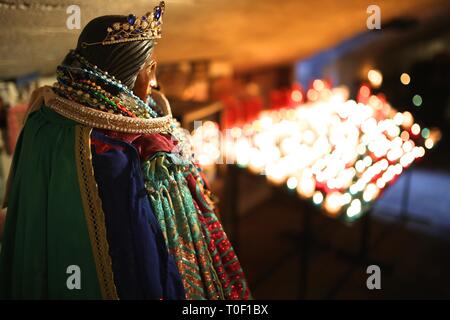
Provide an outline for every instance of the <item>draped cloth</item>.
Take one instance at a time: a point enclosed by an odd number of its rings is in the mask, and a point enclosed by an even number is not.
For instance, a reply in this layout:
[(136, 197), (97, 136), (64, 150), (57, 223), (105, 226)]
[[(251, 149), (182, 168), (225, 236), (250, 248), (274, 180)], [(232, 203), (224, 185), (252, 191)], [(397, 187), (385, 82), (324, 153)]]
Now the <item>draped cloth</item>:
[[(8, 210), (0, 260), (0, 298), (17, 299), (250, 299), (250, 294), (242, 269), (231, 245), (218, 219), (200, 168), (173, 151), (178, 142), (167, 134), (130, 134), (89, 128), (62, 116), (46, 106), (51, 96), (48, 90), (34, 95), (27, 120), (18, 141), (8, 182), (6, 201)], [(79, 270), (80, 286), (76, 288), (70, 286), (74, 266)]]
[[(45, 106), (30, 114), (18, 141), (13, 161), (8, 198), (8, 210), (0, 260), (0, 298), (9, 299), (183, 299), (185, 295), (177, 268), (168, 252), (159, 226), (146, 196), (136, 151), (130, 146), (122, 145), (122, 150), (98, 155), (90, 143), (92, 129), (80, 125), (59, 115)], [(69, 288), (71, 265), (80, 269), (80, 288)], [(92, 132), (97, 139), (106, 139), (99, 134)]]
[[(129, 299), (184, 299), (185, 294), (177, 268), (164, 242), (164, 238), (149, 202), (145, 189), (137, 150), (130, 144), (110, 138), (100, 132), (93, 130), (91, 137), (93, 148), (93, 157), (92, 161), (96, 180), (98, 184), (99, 194), (102, 201), (106, 224), (107, 234), (115, 281), (119, 297)], [(110, 146), (107, 150), (98, 148), (101, 144)]]
[(215, 214), (213, 204), (206, 189), (206, 185), (196, 166), (183, 164), (171, 154), (157, 153), (151, 158), (143, 162), (145, 181), (154, 210), (164, 234), (169, 250), (173, 253), (185, 287), (187, 299), (250, 299), (250, 294), (242, 269), (235, 253), (222, 227)]
[[(94, 254), (90, 239), (88, 226), (85, 218), (81, 190), (78, 178), (75, 146), (76, 124), (55, 114), (48, 109), (43, 108), (39, 111), (31, 114), (19, 137), (14, 156), (9, 181), (8, 209), (0, 259), (0, 299), (94, 299), (103, 297), (98, 277)], [(68, 276), (67, 271), (70, 266), (78, 266), (81, 276), (81, 289), (70, 290), (67, 285)], [(115, 290), (109, 293), (113, 298)]]
[(177, 142), (172, 140), (169, 136), (160, 134), (149, 134), (141, 135), (112, 132), (105, 132), (108, 137), (122, 141), (122, 146), (118, 146), (110, 141), (92, 139), (96, 149), (102, 152), (110, 152), (126, 145), (132, 145), (139, 154), (143, 178), (145, 183), (146, 193), (163, 234), (167, 247), (172, 255), (180, 273), (187, 299), (250, 299), (250, 294), (242, 268), (234, 251), (215, 213), (215, 209), (206, 182), (200, 174), (201, 169), (189, 161), (184, 160), (176, 153), (172, 152)]

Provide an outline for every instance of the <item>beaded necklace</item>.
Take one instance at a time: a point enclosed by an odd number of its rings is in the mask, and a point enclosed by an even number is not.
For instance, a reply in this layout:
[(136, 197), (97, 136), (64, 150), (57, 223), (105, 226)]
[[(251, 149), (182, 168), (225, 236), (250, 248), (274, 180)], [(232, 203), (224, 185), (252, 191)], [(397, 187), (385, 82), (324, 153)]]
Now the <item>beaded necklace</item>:
[(60, 65), (57, 69), (57, 82), (53, 87), (58, 94), (66, 98), (84, 105), (91, 108), (114, 114), (122, 115), (127, 117), (154, 118), (160, 115), (153, 109), (158, 109), (155, 101), (149, 96), (147, 103), (143, 101), (138, 97), (129, 89), (113, 76), (111, 76), (86, 60), (86, 59), (72, 50), (69, 55), (73, 62), (69, 65)]

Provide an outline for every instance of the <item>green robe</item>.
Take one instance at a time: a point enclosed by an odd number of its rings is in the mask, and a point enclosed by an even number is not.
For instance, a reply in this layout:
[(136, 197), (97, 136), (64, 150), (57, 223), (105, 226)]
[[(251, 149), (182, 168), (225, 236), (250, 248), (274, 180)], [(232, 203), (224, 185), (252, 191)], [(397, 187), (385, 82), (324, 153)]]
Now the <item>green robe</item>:
[[(81, 195), (79, 178), (77, 172), (76, 147), (76, 123), (59, 115), (48, 108), (42, 107), (28, 117), (17, 144), (12, 167), (5, 230), (0, 257), (0, 299), (102, 299), (102, 292), (97, 273), (97, 269)], [(81, 289), (69, 289), (73, 279), (67, 269), (71, 266), (78, 266), (80, 271)]]

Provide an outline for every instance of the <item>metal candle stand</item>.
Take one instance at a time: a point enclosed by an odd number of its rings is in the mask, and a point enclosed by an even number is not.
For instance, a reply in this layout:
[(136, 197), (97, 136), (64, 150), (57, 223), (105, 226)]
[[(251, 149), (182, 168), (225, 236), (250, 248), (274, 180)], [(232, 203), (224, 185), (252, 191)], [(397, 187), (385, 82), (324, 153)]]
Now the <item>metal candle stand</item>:
[[(353, 224), (360, 224), (359, 247), (357, 252), (350, 252), (335, 247), (329, 242), (324, 242), (314, 237), (314, 232), (311, 220), (311, 214), (321, 215), (320, 210), (308, 201), (298, 199), (303, 208), (302, 232), (294, 236), (300, 247), (300, 270), (298, 287), (299, 291), (299, 296), (302, 300), (307, 298), (311, 249), (318, 249), (322, 251), (331, 251), (340, 259), (348, 261), (351, 266), (348, 271), (335, 282), (324, 298), (329, 299), (335, 298), (343, 286), (347, 283), (354, 272), (357, 268), (362, 266), (377, 265), (385, 272), (389, 273), (392, 269), (392, 267), (370, 258), (370, 252), (375, 246), (378, 240), (371, 246), (370, 242), (372, 226), (372, 210), (368, 211), (364, 216)], [(244, 173), (251, 176), (256, 177), (248, 171), (233, 165), (227, 168), (227, 210), (228, 227), (235, 249), (238, 253), (240, 244), (239, 234), (241, 218), (238, 211), (239, 195), (239, 176)], [(298, 253), (298, 248), (295, 252), (291, 252), (282, 257), (266, 269), (260, 277), (256, 279), (251, 287), (255, 287), (266, 280), (285, 263), (287, 259)], [(410, 177), (406, 186), (403, 205), (407, 204), (410, 186)], [(286, 192), (285, 189), (274, 187), (276, 192)], [(407, 211), (404, 207), (402, 217), (407, 216)], [(341, 221), (336, 221), (336, 223), (341, 223)]]

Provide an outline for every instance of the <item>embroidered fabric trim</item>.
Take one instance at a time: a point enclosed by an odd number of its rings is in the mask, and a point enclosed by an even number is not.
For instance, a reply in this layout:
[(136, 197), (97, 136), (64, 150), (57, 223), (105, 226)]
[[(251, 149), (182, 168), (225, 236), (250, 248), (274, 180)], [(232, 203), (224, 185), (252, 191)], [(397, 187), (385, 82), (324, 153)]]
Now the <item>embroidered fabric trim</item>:
[(90, 135), (92, 129), (84, 126), (77, 125), (75, 128), (75, 152), (77, 171), (80, 188), (81, 197), (90, 239), (97, 271), (102, 297), (107, 300), (117, 300), (118, 296), (114, 281), (111, 258), (109, 254), (109, 246), (107, 241), (105, 221), (101, 200), (98, 193), (98, 188), (94, 176), (92, 164), (92, 156), (90, 146)]
[(127, 133), (142, 133), (146, 134), (155, 133), (166, 133), (171, 132), (171, 125), (172, 117), (170, 108), (167, 104), (163, 110), (164, 116), (157, 118), (148, 119), (124, 117), (124, 116), (96, 110), (89, 108), (70, 100), (57, 96), (49, 101), (47, 106), (59, 114), (65, 117), (87, 126), (100, 129), (104, 129)]

